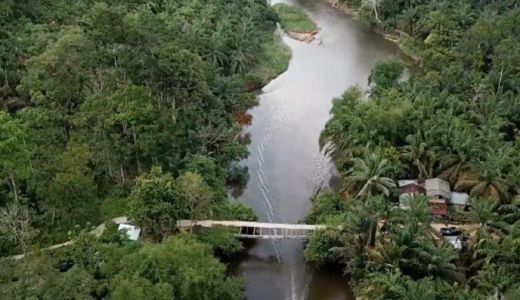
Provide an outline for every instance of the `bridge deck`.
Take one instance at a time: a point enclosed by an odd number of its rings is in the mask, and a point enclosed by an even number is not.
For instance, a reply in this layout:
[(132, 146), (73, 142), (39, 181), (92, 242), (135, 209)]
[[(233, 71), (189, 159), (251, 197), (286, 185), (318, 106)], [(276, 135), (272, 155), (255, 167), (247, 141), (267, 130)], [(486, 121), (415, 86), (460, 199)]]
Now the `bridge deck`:
[(201, 220), (197, 221), (185, 220), (181, 220), (176, 223), (179, 228), (202, 227), (208, 228), (222, 226), (239, 228), (235, 236), (242, 238), (269, 239), (306, 239), (312, 231), (326, 228), (325, 225), (293, 224), (256, 222), (238, 221)]

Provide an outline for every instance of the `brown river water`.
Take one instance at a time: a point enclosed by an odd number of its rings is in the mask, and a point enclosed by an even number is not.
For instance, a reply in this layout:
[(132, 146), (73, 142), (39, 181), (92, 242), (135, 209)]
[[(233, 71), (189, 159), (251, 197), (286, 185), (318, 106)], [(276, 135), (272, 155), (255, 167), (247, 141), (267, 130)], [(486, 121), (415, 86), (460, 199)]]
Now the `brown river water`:
[[(248, 111), (253, 117), (252, 125), (243, 131), (251, 134), (250, 157), (242, 163), (249, 167), (250, 179), (245, 190), (238, 200), (253, 207), (262, 222), (298, 223), (304, 219), (311, 205), (310, 198), (320, 188), (328, 185), (335, 172), (330, 159), (323, 155), (319, 148), (319, 135), (329, 117), (333, 98), (341, 95), (349, 86), (356, 85), (366, 87), (370, 69), (379, 61), (400, 55), (397, 47), (321, 0), (272, 0), (273, 4), (280, 1), (302, 7), (321, 29), (318, 40), (308, 44), (283, 36), (284, 40), (292, 50), (292, 58), (288, 70), (263, 88), (258, 105)], [(339, 272), (316, 271), (306, 264), (303, 257), (304, 242), (295, 240), (261, 240), (253, 244), (244, 258), (236, 262), (235, 272), (245, 276), (247, 299), (290, 300), (308, 299), (317, 300), (353, 299), (348, 283)]]

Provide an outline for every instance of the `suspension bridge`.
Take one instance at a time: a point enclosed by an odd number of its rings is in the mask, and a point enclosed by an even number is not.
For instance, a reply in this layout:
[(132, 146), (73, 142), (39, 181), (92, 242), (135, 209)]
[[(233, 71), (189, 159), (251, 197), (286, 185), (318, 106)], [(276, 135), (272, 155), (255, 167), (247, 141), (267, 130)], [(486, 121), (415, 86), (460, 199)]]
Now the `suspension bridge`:
[(307, 239), (312, 232), (319, 229), (325, 229), (326, 225), (293, 224), (256, 222), (238, 221), (205, 220), (204, 220), (181, 220), (177, 222), (177, 228), (205, 228), (222, 227), (235, 228), (236, 230), (235, 236), (239, 238), (258, 239)]

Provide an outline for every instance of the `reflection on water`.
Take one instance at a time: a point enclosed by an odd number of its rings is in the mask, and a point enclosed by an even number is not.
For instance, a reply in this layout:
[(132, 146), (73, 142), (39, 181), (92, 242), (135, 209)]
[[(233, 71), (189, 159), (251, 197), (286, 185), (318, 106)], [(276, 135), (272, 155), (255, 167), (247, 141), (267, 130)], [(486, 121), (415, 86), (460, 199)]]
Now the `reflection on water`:
[[(328, 158), (321, 154), (318, 143), (320, 133), (329, 117), (331, 99), (340, 95), (350, 85), (366, 86), (370, 69), (376, 62), (398, 54), (397, 48), (377, 35), (373, 34), (342, 13), (330, 7), (324, 0), (287, 0), (278, 2), (286, 2), (303, 7), (320, 27), (321, 44), (317, 42), (306, 44), (284, 37), (284, 41), (291, 47), (293, 56), (288, 70), (264, 88), (259, 98), (259, 105), (249, 111), (253, 116), (253, 124), (244, 131), (251, 133), (250, 156), (243, 164), (248, 165), (251, 179), (239, 200), (252, 206), (263, 221), (292, 223), (302, 221), (310, 206), (309, 198), (321, 187), (328, 184), (334, 167)], [(246, 279), (246, 293), (248, 299), (351, 299), (346, 280), (331, 273), (313, 271), (303, 260), (303, 242), (294, 240), (272, 241), (257, 241), (249, 251), (247, 258), (239, 263), (238, 272), (243, 273)]]

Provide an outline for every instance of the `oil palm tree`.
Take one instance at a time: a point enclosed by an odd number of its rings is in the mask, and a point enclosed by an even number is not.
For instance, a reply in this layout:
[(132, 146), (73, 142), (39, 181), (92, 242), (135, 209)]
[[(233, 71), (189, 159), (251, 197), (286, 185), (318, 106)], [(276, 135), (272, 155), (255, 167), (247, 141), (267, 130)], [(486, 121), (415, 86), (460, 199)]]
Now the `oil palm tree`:
[(364, 98), (364, 92), (359, 88), (354, 87), (349, 89), (339, 98), (334, 99), (331, 113), (333, 116), (327, 123), (320, 136), (320, 146), (324, 151), (326, 155), (330, 155), (339, 165), (346, 163), (356, 155), (364, 152), (364, 141), (367, 139), (359, 134), (370, 131), (365, 120), (361, 118), (359, 112), (365, 109), (363, 103), (360, 99)]
[(474, 170), (475, 160), (481, 155), (482, 150), (479, 146), (480, 142), (470, 129), (466, 128), (467, 129), (457, 130), (454, 133), (454, 139), (451, 143), (451, 147), (448, 149), (441, 149), (439, 157), (439, 168), (440, 176), (448, 180), (453, 186), (461, 178)]
[(374, 273), (369, 275), (360, 285), (360, 295), (363, 299), (384, 300), (392, 299), (407, 300), (414, 300), (418, 299), (427, 300), (433, 300), (438, 299), (439, 296), (434, 283), (431, 279), (425, 280), (418, 282), (396, 270), (392, 270), (384, 273)]
[(408, 201), (406, 209), (402, 209), (399, 207), (395, 207), (392, 211), (391, 218), (391, 222), (396, 222), (402, 224), (408, 224), (412, 223), (417, 224), (422, 224), (428, 228), (432, 218), (430, 210), (428, 204), (429, 198), (424, 195), (416, 195), (407, 199)]
[(502, 236), (509, 231), (509, 225), (504, 221), (502, 216), (497, 212), (498, 206), (495, 202), (489, 199), (483, 198), (474, 198), (471, 202), (471, 210), (468, 215), (469, 219), (473, 222), (480, 224), (477, 234), (477, 241), (480, 240), (484, 233), (493, 233)]
[(462, 177), (455, 185), (455, 189), (468, 190), (472, 197), (486, 197), (492, 199), (497, 202), (505, 203), (510, 199), (509, 190), (511, 185), (507, 179), (503, 176), (501, 168), (501, 163), (499, 158), (495, 158), (488, 155), (486, 160), (478, 162), (474, 171)]
[(364, 159), (356, 158), (354, 159), (352, 168), (346, 172), (345, 181), (345, 188), (351, 191), (355, 191), (358, 198), (366, 199), (372, 196), (380, 194), (387, 196), (389, 196), (391, 192), (396, 186), (395, 182), (391, 178), (384, 176), (392, 171), (387, 159), (384, 159), (373, 153), (367, 155)]
[(520, 250), (520, 222), (517, 222), (511, 226), (511, 232), (500, 241), (487, 236), (479, 241), (475, 246), (475, 257), (482, 265), (482, 269), (479, 274), (474, 280), (480, 288), (488, 290), (500, 295), (507, 292), (511, 288), (515, 287), (520, 279)]
[(436, 161), (436, 154), (434, 150), (427, 144), (421, 132), (418, 132), (414, 135), (410, 135), (405, 138), (407, 144), (401, 148), (401, 153), (400, 158), (404, 161), (409, 163), (415, 167), (417, 171), (417, 174), (420, 179), (425, 179), (431, 177), (433, 174), (434, 168)]

